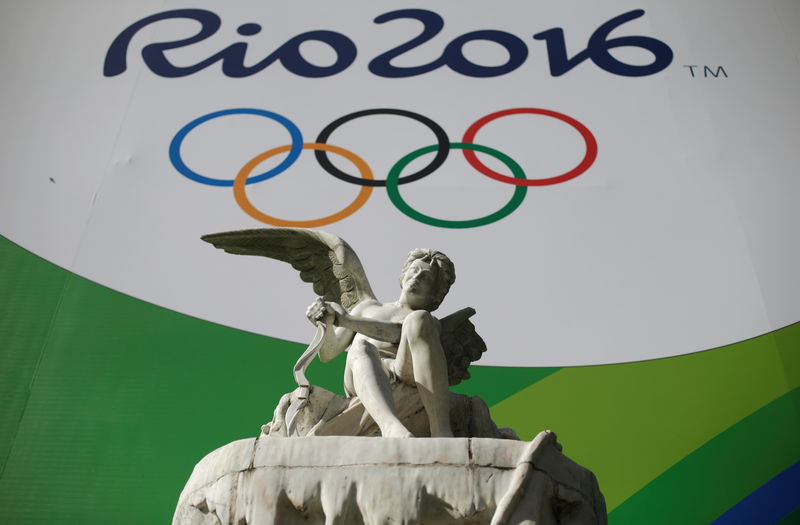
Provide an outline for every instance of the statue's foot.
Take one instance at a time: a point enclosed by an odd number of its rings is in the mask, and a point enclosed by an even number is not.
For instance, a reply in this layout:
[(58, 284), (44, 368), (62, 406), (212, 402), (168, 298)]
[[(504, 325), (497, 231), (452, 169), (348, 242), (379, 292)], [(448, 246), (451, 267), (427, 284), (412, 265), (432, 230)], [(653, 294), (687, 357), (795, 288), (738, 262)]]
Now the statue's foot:
[(393, 438), (412, 438), (415, 436), (406, 428), (401, 424), (396, 424), (398, 425), (393, 425), (389, 428), (383, 429), (381, 433), (382, 437)]
[(397, 433), (391, 433), (383, 434), (382, 437), (395, 438), (414, 438), (415, 436), (410, 432), (406, 430), (405, 431)]

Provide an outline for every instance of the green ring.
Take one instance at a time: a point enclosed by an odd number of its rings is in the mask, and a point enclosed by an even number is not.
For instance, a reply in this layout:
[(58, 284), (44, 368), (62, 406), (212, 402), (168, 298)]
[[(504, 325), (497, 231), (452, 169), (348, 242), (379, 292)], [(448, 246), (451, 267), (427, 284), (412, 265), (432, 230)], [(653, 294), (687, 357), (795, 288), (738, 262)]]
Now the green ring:
[[(449, 220), (439, 219), (422, 214), (409, 206), (400, 196), (398, 182), (402, 170), (412, 161), (421, 156), (438, 150), (439, 144), (421, 148), (410, 153), (399, 160), (391, 169), (386, 179), (386, 187), (389, 198), (398, 210), (413, 219), (428, 225), (446, 228), (469, 228), (486, 225), (502, 219), (513, 212), (523, 201), (527, 191), (527, 186), (516, 186), (513, 196), (507, 204), (499, 210), (484, 217), (466, 220)], [(467, 143), (450, 143), (450, 149), (464, 149), (478, 151), (491, 155), (505, 164), (511, 171), (514, 177), (518, 179), (526, 179), (524, 171), (513, 159), (501, 152), (486, 146)]]

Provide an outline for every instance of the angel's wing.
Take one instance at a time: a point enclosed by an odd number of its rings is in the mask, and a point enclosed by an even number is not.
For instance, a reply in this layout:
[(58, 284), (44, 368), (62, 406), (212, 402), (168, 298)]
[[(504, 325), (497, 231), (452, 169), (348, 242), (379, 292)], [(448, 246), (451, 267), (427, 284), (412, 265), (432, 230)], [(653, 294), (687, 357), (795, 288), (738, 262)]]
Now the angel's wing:
[(343, 240), (337, 236), (323, 231), (285, 228), (270, 228), (233, 231), (204, 235), (201, 239), (229, 253), (247, 255), (259, 255), (290, 263), (293, 268), (300, 271), (300, 277), (303, 281), (313, 283), (314, 292), (326, 300), (339, 303), (348, 311), (362, 300), (375, 298), (360, 261), (351, 247)]
[(470, 377), (468, 368), (472, 362), (478, 360), (486, 349), (485, 341), (477, 334), (473, 323), (468, 320), (476, 311), (472, 308), (465, 308), (441, 319), (441, 340), (448, 366), (448, 374), (449, 384), (453, 386)]

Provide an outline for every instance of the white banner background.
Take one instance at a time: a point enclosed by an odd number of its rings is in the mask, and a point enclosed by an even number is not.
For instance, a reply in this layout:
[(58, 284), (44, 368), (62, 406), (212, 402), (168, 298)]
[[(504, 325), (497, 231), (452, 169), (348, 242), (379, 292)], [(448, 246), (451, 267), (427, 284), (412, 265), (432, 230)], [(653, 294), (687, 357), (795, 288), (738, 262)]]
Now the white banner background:
[[(598, 159), (584, 175), (559, 185), (530, 188), (521, 207), (499, 222), (472, 229), (440, 229), (417, 222), (395, 209), (382, 187), (352, 216), (323, 228), (345, 238), (358, 252), (379, 298), (392, 301), (398, 294), (397, 276), (408, 249), (422, 245), (444, 251), (455, 261), (458, 279), (439, 312), (445, 314), (469, 304), (479, 310), (474, 322), (490, 347), (481, 364), (524, 366), (592, 364), (648, 359), (707, 349), (757, 335), (800, 320), (799, 163), (800, 121), (797, 102), (800, 7), (790, 2), (550, 2), (521, 4), (450, 1), (421, 6), (382, 2), (300, 2), (268, 5), (258, 2), (25, 3), (5, 6), (2, 21), (2, 140), (0, 146), (0, 233), (42, 257), (113, 289), (197, 317), (280, 338), (306, 342), (314, 332), (302, 313), (315, 296), (288, 265), (272, 260), (228, 255), (199, 240), (203, 233), (264, 226), (238, 208), (230, 188), (202, 185), (180, 175), (170, 163), (168, 147), (178, 129), (211, 111), (244, 107), (275, 111), (296, 123), (308, 143), (331, 121), (357, 110), (386, 107), (415, 111), (439, 123), (455, 143), (478, 117), (509, 107), (537, 107), (564, 113), (587, 125), (598, 141)], [(326, 78), (305, 78), (290, 73), (278, 62), (248, 78), (228, 78), (218, 64), (183, 78), (160, 78), (144, 65), (140, 53), (143, 45), (189, 37), (199, 29), (196, 21), (168, 20), (150, 25), (135, 35), (127, 54), (128, 70), (114, 78), (101, 75), (109, 43), (127, 26), (152, 13), (186, 7), (212, 10), (222, 18), (222, 29), (205, 41), (166, 53), (173, 64), (193, 65), (236, 41), (248, 41), (247, 65), (253, 64), (295, 35), (320, 28), (345, 34), (358, 46), (358, 56), (346, 70)], [(453, 38), (470, 31), (495, 28), (523, 39), (530, 55), (520, 68), (495, 78), (472, 78), (443, 67), (415, 77), (379, 78), (366, 68), (372, 58), (418, 34), (422, 25), (409, 19), (373, 24), (381, 13), (412, 7), (436, 11), (446, 22), (440, 35), (392, 62), (401, 67), (431, 62)], [(661, 73), (635, 78), (609, 74), (587, 60), (559, 78), (550, 75), (545, 43), (530, 36), (556, 26), (564, 29), (569, 57), (584, 49), (589, 36), (604, 22), (634, 8), (647, 14), (620, 27), (611, 36), (642, 35), (665, 41), (675, 54), (671, 65)], [(576, 166), (584, 152), (580, 135), (559, 120), (519, 114), (493, 122), (477, 134), (476, 143), (496, 148), (517, 161), (532, 179), (552, 176)], [(445, 164), (425, 179), (399, 187), (404, 199), (419, 211), (443, 219), (470, 219), (497, 211), (512, 195), (513, 187), (487, 178), (470, 167), (459, 150), (452, 150)], [(193, 130), (181, 150), (186, 164), (208, 177), (230, 179), (254, 155), (289, 142), (285, 129), (269, 119), (244, 115), (219, 118)], [(267, 214), (294, 221), (326, 216), (346, 206), (360, 189), (326, 174), (307, 150), (296, 164), (276, 178), (247, 187), (250, 200)], [(387, 115), (366, 117), (344, 124), (328, 141), (362, 156), (380, 179), (402, 155), (436, 142), (431, 132), (413, 120)], [(475, 42), (464, 47), (466, 56), (479, 64), (502, 64), (508, 56), (495, 44)], [(308, 61), (326, 66), (336, 59), (330, 49), (310, 42), (300, 49)], [(618, 49), (611, 53), (620, 60), (645, 65), (653, 56), (640, 50)], [(235, 28), (248, 21), (262, 24), (258, 36), (240, 37)], [(724, 67), (728, 77), (704, 77), (702, 66)], [(331, 155), (335, 165), (352, 172), (352, 166)]]

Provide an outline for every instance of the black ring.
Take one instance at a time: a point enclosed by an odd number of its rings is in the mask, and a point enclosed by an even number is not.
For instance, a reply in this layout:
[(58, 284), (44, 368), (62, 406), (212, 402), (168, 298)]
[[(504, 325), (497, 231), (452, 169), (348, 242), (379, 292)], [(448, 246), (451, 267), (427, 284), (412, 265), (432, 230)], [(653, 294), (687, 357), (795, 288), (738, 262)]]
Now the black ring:
[[(331, 133), (341, 125), (351, 120), (365, 116), (379, 114), (387, 114), (404, 116), (419, 121), (428, 127), (435, 134), (438, 144), (438, 149), (436, 155), (430, 164), (417, 172), (398, 178), (398, 185), (418, 180), (430, 174), (444, 163), (449, 153), (450, 147), (449, 139), (444, 129), (432, 120), (420, 114), (405, 110), (389, 108), (377, 108), (359, 111), (344, 116), (332, 122), (321, 131), (316, 140), (317, 143), (326, 143)], [(339, 179), (347, 182), (363, 186), (386, 186), (386, 179), (365, 179), (347, 174), (335, 167), (330, 161), (325, 151), (317, 150), (315, 154), (317, 161), (325, 171)]]

